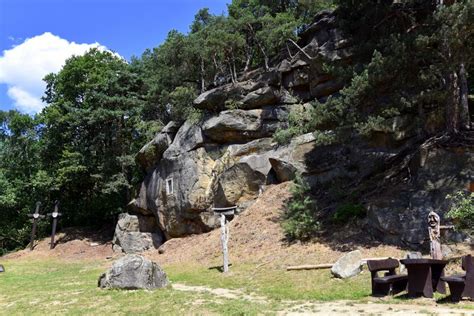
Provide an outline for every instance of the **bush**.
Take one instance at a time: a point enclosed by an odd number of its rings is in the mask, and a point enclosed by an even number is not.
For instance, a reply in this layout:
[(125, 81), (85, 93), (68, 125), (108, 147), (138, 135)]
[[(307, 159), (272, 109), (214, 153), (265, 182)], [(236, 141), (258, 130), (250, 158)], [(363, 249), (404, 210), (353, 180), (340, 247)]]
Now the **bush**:
[(348, 223), (350, 221), (354, 219), (360, 218), (364, 218), (366, 215), (366, 211), (364, 207), (362, 205), (358, 204), (347, 203), (341, 205), (337, 207), (335, 214), (334, 212), (333, 220), (335, 223), (342, 224)]
[(452, 219), (454, 223), (457, 227), (461, 229), (465, 229), (470, 231), (474, 231), (474, 193), (466, 193), (462, 191), (459, 191), (452, 195), (447, 195), (447, 199), (451, 200), (453, 203), (450, 209), (447, 214), (446, 214), (448, 218)]
[(315, 217), (317, 210), (317, 208), (310, 196), (310, 189), (308, 184), (303, 180), (301, 176), (297, 176), (291, 189), (292, 197), (289, 201), (286, 211), (284, 215), (284, 220), (282, 225), (286, 236), (291, 240), (297, 239), (300, 240), (304, 240), (310, 238), (314, 233), (320, 229), (320, 224)]

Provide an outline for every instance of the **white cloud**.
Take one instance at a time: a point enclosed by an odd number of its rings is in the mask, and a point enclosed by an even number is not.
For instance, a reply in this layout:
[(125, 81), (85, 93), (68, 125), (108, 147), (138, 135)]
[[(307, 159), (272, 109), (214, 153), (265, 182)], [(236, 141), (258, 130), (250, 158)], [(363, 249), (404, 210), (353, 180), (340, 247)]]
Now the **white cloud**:
[(4, 51), (2, 56), (0, 56), (0, 84), (6, 84), (8, 88), (7, 94), (14, 102), (14, 106), (19, 110), (30, 114), (39, 112), (46, 105), (40, 100), (45, 90), (45, 84), (42, 79), (49, 73), (54, 72), (58, 72), (64, 64), (65, 60), (73, 55), (82, 55), (91, 48), (107, 49), (98, 43), (88, 44), (80, 44), (63, 39), (48, 32), (28, 39), (22, 43)]

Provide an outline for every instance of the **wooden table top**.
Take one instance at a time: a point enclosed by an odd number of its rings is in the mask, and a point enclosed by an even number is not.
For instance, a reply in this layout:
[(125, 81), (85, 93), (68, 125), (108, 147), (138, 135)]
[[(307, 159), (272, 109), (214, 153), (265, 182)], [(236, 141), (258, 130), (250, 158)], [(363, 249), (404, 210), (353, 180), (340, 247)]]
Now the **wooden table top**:
[(401, 263), (405, 265), (420, 264), (434, 264), (445, 265), (449, 262), (447, 260), (431, 259), (426, 258), (423, 258), (419, 259), (404, 259), (400, 260)]

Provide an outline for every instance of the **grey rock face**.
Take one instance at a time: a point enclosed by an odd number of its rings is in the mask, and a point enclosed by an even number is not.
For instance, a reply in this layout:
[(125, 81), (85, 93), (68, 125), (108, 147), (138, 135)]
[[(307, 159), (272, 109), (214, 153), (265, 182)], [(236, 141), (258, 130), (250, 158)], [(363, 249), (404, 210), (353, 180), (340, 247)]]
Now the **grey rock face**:
[(139, 255), (127, 255), (114, 262), (111, 268), (107, 272), (100, 276), (98, 283), (99, 287), (103, 288), (122, 289), (128, 290), (139, 289), (145, 289), (149, 290), (166, 287), (169, 283), (166, 273), (163, 271), (159, 265)]
[(175, 122), (171, 121), (156, 135), (154, 139), (141, 148), (141, 149), (137, 154), (135, 158), (137, 163), (145, 170), (148, 171), (161, 159), (163, 154), (169, 146), (173, 141), (176, 134), (180, 126)]
[(225, 102), (229, 100), (239, 101), (248, 93), (256, 90), (262, 86), (262, 85), (251, 80), (242, 82), (227, 84), (210, 90), (203, 93), (197, 97), (194, 101), (194, 106), (199, 109), (216, 110), (221, 110), (225, 108)]
[(156, 249), (164, 243), (164, 236), (157, 224), (155, 216), (132, 215), (125, 213), (119, 215), (119, 219), (116, 227), (113, 240), (113, 247), (114, 251), (129, 253), (139, 253), (152, 248)]
[(132, 232), (125, 232), (120, 234), (116, 234), (114, 240), (114, 244), (113, 249), (118, 252), (121, 251), (128, 254), (140, 253), (147, 250), (152, 249), (157, 249), (164, 243), (164, 239), (161, 233), (154, 233)]
[(362, 255), (359, 250), (355, 250), (346, 254), (337, 260), (337, 262), (332, 266), (331, 273), (337, 278), (345, 279), (358, 275), (362, 270), (362, 264), (361, 266)]
[[(324, 72), (323, 63), (336, 60), (340, 65), (350, 61), (351, 55), (350, 44), (337, 29), (335, 13), (326, 11), (321, 13), (302, 35), (298, 44), (304, 52), (290, 45), (291, 56), (269, 70), (257, 69), (241, 75), (238, 83), (226, 84), (201, 94), (194, 102), (194, 107), (206, 110), (206, 119), (198, 124), (187, 122), (181, 125), (174, 123), (168, 126), (138, 153), (137, 160), (147, 172), (138, 194), (128, 207), (135, 213), (155, 216), (159, 228), (145, 233), (156, 233), (162, 230), (167, 239), (206, 232), (218, 226), (217, 218), (209, 210), (214, 206), (238, 205), (240, 209), (254, 201), (263, 185), (291, 180), (300, 172), (314, 190), (339, 191), (340, 185), (369, 186), (361, 202), (368, 209), (367, 227), (369, 232), (385, 242), (416, 246), (427, 243), (426, 215), (431, 210), (447, 209), (445, 195), (461, 188), (474, 179), (471, 168), (473, 164), (472, 153), (422, 154), (409, 165), (409, 176), (371, 196), (371, 181), (386, 171), (393, 158), (402, 153), (402, 144), (413, 142), (416, 137), (416, 122), (412, 115), (404, 113), (387, 120), (379, 126), (370, 140), (362, 140), (348, 132), (351, 142), (329, 145), (319, 144), (311, 133), (293, 139), (290, 144), (281, 146), (273, 142), (272, 137), (276, 130), (287, 128), (290, 113), (300, 112), (302, 117), (309, 117), (313, 106), (308, 102), (317, 99), (322, 103), (331, 95), (336, 94), (341, 87), (337, 79)], [(120, 244), (133, 244), (138, 237), (131, 231), (122, 233)], [(440, 120), (435, 116), (425, 130), (435, 132)], [(330, 136), (335, 133), (326, 126), (318, 126), (321, 132)], [(465, 240), (465, 236), (453, 234), (457, 241)], [(428, 115), (435, 113), (443, 118), (444, 112), (429, 111)], [(233, 110), (224, 110), (230, 105), (237, 107)], [(157, 240), (152, 235), (146, 240)]]
[(242, 109), (251, 109), (260, 108), (267, 105), (271, 105), (277, 103), (279, 99), (278, 92), (274, 88), (270, 87), (265, 87), (256, 90), (246, 95), (242, 100)]
[(145, 170), (151, 170), (149, 169), (160, 160), (164, 152), (168, 147), (170, 143), (168, 136), (164, 133), (158, 133), (155, 138), (144, 146), (143, 146), (141, 150), (137, 153), (136, 158), (137, 163)]
[[(429, 244), (429, 239), (427, 225), (427, 216), (432, 209), (440, 215), (442, 224), (446, 225), (446, 220), (443, 216), (445, 211), (449, 210), (449, 200), (445, 199), (446, 195), (465, 187), (471, 182), (474, 177), (472, 166), (474, 166), (474, 154), (467, 151), (463, 153), (440, 148), (433, 148), (427, 151), (422, 152), (410, 167), (411, 175), (411, 181), (407, 183), (398, 183), (375, 197), (368, 200), (368, 215), (369, 223), (375, 235), (387, 243), (402, 243), (410, 247), (416, 247)], [(447, 236), (455, 237), (454, 233)]]
[(283, 122), (278, 119), (278, 111), (270, 109), (259, 109), (257, 110), (250, 110), (246, 111), (242, 110), (232, 110), (224, 111), (204, 122), (203, 127), (204, 134), (212, 140), (218, 143), (241, 143), (255, 139), (269, 137), (278, 129), (276, 128), (283, 126)]
[(219, 178), (219, 182), (218, 194), (215, 195), (215, 205), (222, 206), (231, 206), (240, 204), (246, 201), (251, 200), (257, 196), (261, 187), (265, 184), (265, 175), (252, 169), (247, 163), (237, 163), (221, 174)]

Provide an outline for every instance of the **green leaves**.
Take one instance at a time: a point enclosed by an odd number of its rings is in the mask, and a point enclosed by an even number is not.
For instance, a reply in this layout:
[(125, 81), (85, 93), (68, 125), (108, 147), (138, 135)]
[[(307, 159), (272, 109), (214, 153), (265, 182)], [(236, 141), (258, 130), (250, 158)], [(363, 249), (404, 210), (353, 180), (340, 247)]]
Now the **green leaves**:
[(466, 193), (462, 191), (458, 191), (452, 195), (448, 195), (446, 198), (452, 201), (451, 207), (447, 214), (447, 217), (453, 220), (457, 228), (464, 229), (472, 232), (474, 228), (474, 192)]
[(310, 193), (310, 187), (302, 177), (298, 174), (291, 189), (292, 196), (287, 205), (282, 225), (286, 235), (291, 240), (297, 239), (300, 240), (304, 240), (311, 237), (320, 230), (320, 224), (317, 218), (317, 207), (311, 198)]

